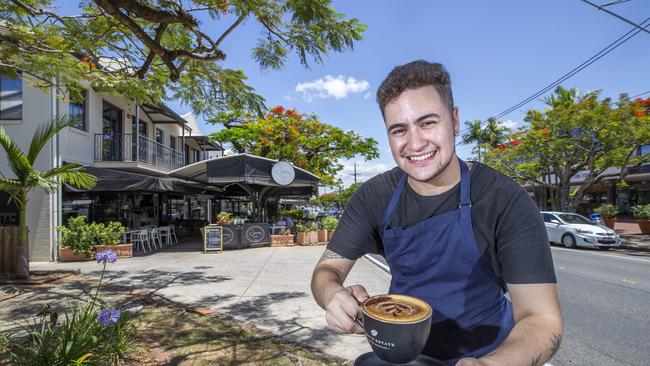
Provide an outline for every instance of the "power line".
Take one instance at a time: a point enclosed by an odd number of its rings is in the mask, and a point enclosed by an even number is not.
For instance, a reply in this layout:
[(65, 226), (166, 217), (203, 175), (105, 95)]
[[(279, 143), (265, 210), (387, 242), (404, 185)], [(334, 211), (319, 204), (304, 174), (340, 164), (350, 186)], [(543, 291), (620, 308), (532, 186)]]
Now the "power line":
[[(612, 51), (639, 33), (641, 30), (632, 29), (608, 45), (600, 51), (576, 67), (553, 82), (537, 92), (525, 99), (493, 117), (490, 117), (480, 123), (481, 126), (487, 123), (491, 119), (499, 119), (524, 105), (552, 89), (592, 64)], [(461, 131), (461, 135), (470, 130), (470, 126)], [(649, 17), (640, 24), (643, 25), (650, 20)]]
[(605, 8), (606, 6), (613, 5), (620, 3), (620, 1), (616, 1), (600, 6), (591, 2), (592, 1), (584, 0), (580, 0), (597, 8), (598, 9), (607, 13), (637, 28), (641, 31), (643, 31), (649, 34), (650, 34), (650, 31), (646, 29), (639, 24), (637, 24), (617, 14), (606, 9)]

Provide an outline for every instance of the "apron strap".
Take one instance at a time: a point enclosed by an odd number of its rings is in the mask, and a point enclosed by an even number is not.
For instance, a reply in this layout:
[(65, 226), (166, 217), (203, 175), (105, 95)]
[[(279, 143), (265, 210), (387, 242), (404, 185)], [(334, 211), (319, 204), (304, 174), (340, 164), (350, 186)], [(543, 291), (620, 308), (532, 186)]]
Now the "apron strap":
[(472, 204), (471, 205), (470, 184), (470, 175), (469, 170), (465, 162), (459, 158), (459, 160), (461, 171), (461, 180), (460, 201), (459, 208), (468, 207), (466, 208), (471, 208)]
[(394, 191), (388, 206), (385, 212), (382, 225), (381, 233), (389, 226), (393, 211), (397, 205), (399, 199), (407, 180), (407, 174), (401, 171), (401, 176), (399, 181)]

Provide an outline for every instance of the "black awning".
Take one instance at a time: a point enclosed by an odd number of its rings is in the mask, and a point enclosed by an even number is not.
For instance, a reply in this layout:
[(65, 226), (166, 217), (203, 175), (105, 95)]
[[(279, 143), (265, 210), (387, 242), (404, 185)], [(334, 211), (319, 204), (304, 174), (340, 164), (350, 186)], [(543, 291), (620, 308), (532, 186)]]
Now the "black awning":
[(129, 192), (133, 191), (156, 192), (168, 192), (196, 194), (218, 191), (219, 189), (215, 187), (210, 187), (199, 184), (188, 182), (182, 182), (167, 178), (154, 177), (146, 175), (104, 168), (86, 167), (84, 171), (97, 177), (97, 184), (92, 189), (86, 190), (67, 184), (63, 184), (64, 192)]
[[(275, 186), (279, 186), (273, 179), (270, 174), (273, 166), (278, 161), (247, 154), (240, 154), (238, 155), (225, 157), (206, 161), (206, 173), (209, 182), (217, 184), (243, 183), (255, 185)], [(295, 177), (293, 182), (289, 185), (294, 187), (301, 186), (305, 187), (317, 186), (320, 178), (301, 169), (295, 169)]]

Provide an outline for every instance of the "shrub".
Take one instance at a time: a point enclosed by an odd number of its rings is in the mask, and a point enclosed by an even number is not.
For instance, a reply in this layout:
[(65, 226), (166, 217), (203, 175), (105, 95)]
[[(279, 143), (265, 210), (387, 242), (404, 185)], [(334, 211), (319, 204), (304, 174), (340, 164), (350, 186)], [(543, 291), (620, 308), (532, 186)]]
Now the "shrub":
[(338, 224), (338, 219), (335, 218), (330, 216), (329, 216), (322, 218), (321, 224), (323, 228), (329, 231), (334, 231), (336, 228)]
[[(25, 327), (27, 337), (6, 337), (5, 345), (11, 364), (19, 366), (57, 366), (80, 365), (86, 363), (98, 365), (118, 364), (125, 355), (129, 348), (133, 338), (133, 330), (128, 318), (122, 315), (118, 309), (106, 309), (104, 304), (98, 296), (107, 263), (113, 263), (117, 260), (117, 256), (112, 250), (106, 250), (99, 253), (95, 256), (98, 263), (103, 264), (101, 275), (94, 295), (84, 302), (77, 302), (69, 306), (62, 317), (48, 305), (43, 308), (30, 324)], [(0, 350), (4, 347), (0, 344)]]
[(291, 218), (294, 220), (300, 220), (304, 219), (304, 212), (301, 210), (282, 210), (278, 212), (279, 215), (292, 217)]
[(618, 213), (617, 209), (614, 205), (610, 204), (604, 204), (597, 207), (593, 210), (595, 213), (599, 213), (604, 218), (611, 218), (615, 217)]
[(650, 204), (645, 204), (647, 205), (636, 205), (632, 207), (630, 209), (635, 219), (650, 219)]
[(113, 221), (110, 221), (107, 226), (101, 223), (93, 223), (90, 228), (91, 232), (94, 236), (95, 244), (105, 244), (112, 245), (121, 243), (121, 238), (125, 231), (125, 229), (121, 223)]
[(310, 228), (304, 224), (303, 223), (299, 223), (295, 225), (296, 232), (305, 232), (310, 231)]
[(95, 244), (95, 240), (89, 229), (89, 226), (86, 222), (87, 218), (84, 216), (79, 216), (70, 219), (67, 224), (58, 228), (61, 233), (61, 242), (62, 246), (71, 248), (75, 254), (83, 253), (88, 256), (92, 254)]

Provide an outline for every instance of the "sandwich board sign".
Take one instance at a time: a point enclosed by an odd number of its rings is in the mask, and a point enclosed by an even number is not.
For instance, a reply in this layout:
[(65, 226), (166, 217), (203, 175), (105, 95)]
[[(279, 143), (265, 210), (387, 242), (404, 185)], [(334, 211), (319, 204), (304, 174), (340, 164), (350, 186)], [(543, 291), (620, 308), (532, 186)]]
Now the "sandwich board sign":
[(223, 252), (223, 227), (216, 225), (205, 225), (204, 248), (204, 253), (207, 253), (209, 251), (219, 251)]

